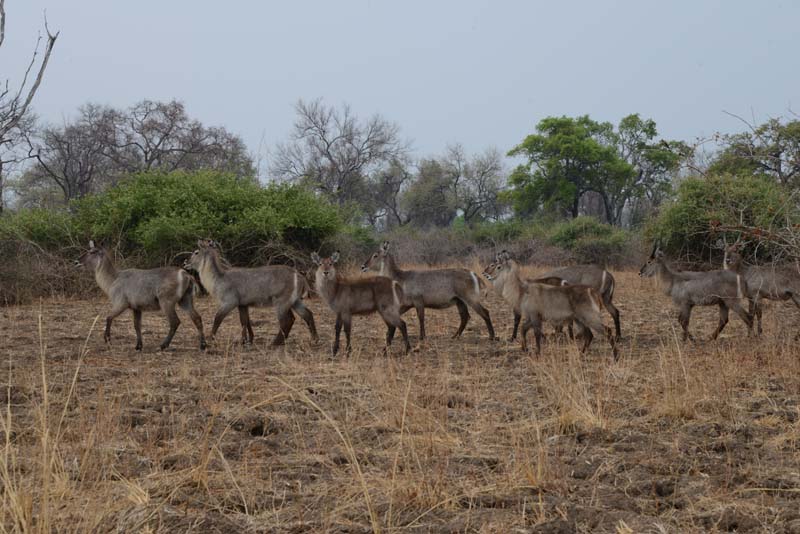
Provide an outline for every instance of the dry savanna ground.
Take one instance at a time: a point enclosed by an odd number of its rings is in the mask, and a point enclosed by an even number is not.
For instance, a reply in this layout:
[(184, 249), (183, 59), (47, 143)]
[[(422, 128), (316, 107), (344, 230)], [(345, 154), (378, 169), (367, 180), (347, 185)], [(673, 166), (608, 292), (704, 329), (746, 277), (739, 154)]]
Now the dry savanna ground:
[[(298, 320), (285, 349), (266, 346), (278, 326), (271, 310), (255, 310), (256, 345), (241, 348), (237, 314), (230, 315), (209, 351), (199, 353), (192, 325), (186, 316), (169, 352), (157, 352), (167, 324), (157, 313), (144, 314), (145, 351), (136, 353), (130, 313), (116, 321), (111, 345), (103, 344), (101, 327), (106, 301), (46, 300), (38, 304), (0, 309), (1, 379), (8, 389), (0, 420), (2, 502), (0, 523), (6, 531), (122, 532), (800, 532), (800, 350), (793, 339), (800, 323), (797, 310), (781, 302), (767, 306), (764, 337), (749, 340), (743, 322), (734, 317), (718, 342), (706, 341), (716, 323), (716, 309), (697, 310), (691, 329), (704, 340), (688, 344), (677, 343), (669, 302), (649, 281), (629, 272), (617, 273), (617, 297), (624, 327), (620, 361), (612, 362), (606, 341), (598, 338), (585, 356), (566, 340), (549, 339), (540, 358), (521, 353), (518, 344), (509, 343), (511, 312), (494, 294), (487, 303), (502, 341), (489, 343), (483, 322), (474, 314), (462, 339), (450, 340), (458, 322), (456, 309), (427, 312), (429, 341), (405, 357), (397, 340), (388, 357), (381, 354), (385, 328), (376, 316), (354, 321), (354, 349), (350, 357), (329, 358), (334, 318), (320, 300), (310, 300), (323, 340), (313, 345), (305, 325)], [(207, 297), (197, 304), (209, 328), (214, 304)], [(413, 310), (405, 316), (415, 345), (417, 322)]]

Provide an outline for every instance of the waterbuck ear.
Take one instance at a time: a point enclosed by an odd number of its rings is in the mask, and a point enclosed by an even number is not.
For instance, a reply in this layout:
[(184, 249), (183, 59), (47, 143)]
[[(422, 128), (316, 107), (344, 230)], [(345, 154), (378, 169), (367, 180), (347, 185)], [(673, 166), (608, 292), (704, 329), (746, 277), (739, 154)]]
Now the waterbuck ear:
[(207, 241), (203, 239), (199, 239), (197, 242), (198, 249), (199, 248), (206, 248), (207, 244)]
[(321, 261), (319, 254), (316, 252), (312, 252), (311, 257), (311, 259), (314, 264), (318, 265), (322, 262)]
[(501, 253), (500, 257), (502, 261), (507, 261), (510, 259), (511, 259), (510, 253), (508, 251), (504, 249)]
[(337, 263), (340, 257), (340, 255), (339, 251), (335, 251), (331, 256), (331, 260), (334, 264)]
[(381, 250), (385, 253), (386, 252), (388, 252), (390, 245), (389, 241), (384, 241), (381, 246)]
[(651, 260), (653, 258), (655, 258), (656, 253), (659, 249), (658, 241), (654, 241), (652, 250), (650, 256)]
[(93, 249), (94, 247), (95, 249), (95, 244), (93, 240), (90, 240), (89, 243), (89, 247)]

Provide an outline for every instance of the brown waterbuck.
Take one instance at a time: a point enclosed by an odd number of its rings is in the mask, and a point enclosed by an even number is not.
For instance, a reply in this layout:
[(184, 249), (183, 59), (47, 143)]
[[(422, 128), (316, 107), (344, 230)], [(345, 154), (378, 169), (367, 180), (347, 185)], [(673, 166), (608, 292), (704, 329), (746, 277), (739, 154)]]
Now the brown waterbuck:
[(242, 331), (242, 344), (253, 343), (254, 335), (249, 316), (249, 306), (274, 307), (279, 323), (279, 329), (272, 341), (273, 346), (284, 344), (295, 321), (294, 311), (306, 322), (314, 342), (318, 339), (313, 314), (305, 305), (302, 299), (308, 295), (309, 288), (306, 279), (295, 270), (287, 266), (278, 265), (253, 268), (231, 268), (226, 266), (220, 256), (218, 247), (211, 240), (198, 240), (198, 247), (186, 261), (184, 267), (196, 270), (199, 274), (201, 282), (218, 303), (211, 332), (212, 339), (224, 319), (234, 308), (238, 309)]
[(409, 342), (406, 323), (401, 318), (402, 303), (405, 297), (401, 284), (389, 278), (380, 276), (363, 279), (348, 280), (339, 276), (335, 265), (340, 257), (336, 251), (330, 258), (322, 258), (316, 253), (312, 253), (312, 260), (318, 266), (315, 279), (316, 291), (336, 315), (333, 355), (337, 354), (339, 348), (341, 328), (344, 327), (346, 339), (346, 350), (349, 354), (351, 343), (351, 324), (353, 315), (363, 315), (377, 312), (387, 325), (386, 346), (388, 350), (398, 327), (403, 337), (406, 354), (410, 351), (411, 347)]
[[(555, 276), (544, 276), (533, 279), (525, 279), (524, 282), (529, 283), (539, 283), (556, 286), (569, 285), (565, 280)], [(495, 265), (511, 259), (510, 255), (505, 249), (496, 255), (495, 259), (483, 272), (483, 276), (488, 278), (487, 273), (493, 272)], [(518, 306), (514, 306), (513, 301), (509, 301), (512, 305), (512, 310), (514, 319), (513, 326), (513, 331), (509, 341), (514, 341), (517, 337), (518, 329), (521, 319), (521, 313)], [(557, 333), (562, 334), (564, 323), (557, 322), (553, 325)], [(567, 321), (568, 333), (570, 339), (574, 338), (572, 326), (572, 321)]]
[(460, 316), (460, 325), (453, 338), (459, 337), (463, 332), (470, 318), (468, 306), (484, 319), (491, 340), (495, 340), (495, 333), (489, 312), (481, 303), (482, 291), (482, 282), (477, 274), (469, 270), (458, 268), (419, 270), (401, 270), (389, 252), (390, 243), (386, 241), (381, 245), (380, 249), (371, 255), (362, 265), (362, 272), (374, 271), (399, 283), (403, 289), (404, 299), (402, 299), (401, 314), (414, 307), (420, 323), (420, 341), (425, 339), (425, 308), (440, 309), (456, 306)]
[[(601, 313), (602, 297), (594, 288), (582, 285), (555, 285), (522, 279), (519, 264), (506, 254), (502, 254), (482, 272), (493, 286), (522, 318), (521, 344), (523, 350), (527, 350), (527, 332), (533, 327), (536, 344), (536, 355), (541, 353), (542, 321), (557, 323), (573, 322), (578, 325), (579, 335), (583, 336), (584, 341), (581, 351), (586, 351), (593, 339), (592, 331), (607, 336), (614, 358), (618, 356), (615, 339), (611, 329), (603, 324)], [(556, 282), (551, 276), (549, 282)]]
[(176, 310), (176, 304), (189, 314), (198, 332), (201, 350), (206, 348), (202, 320), (193, 305), (193, 291), (195, 284), (190, 274), (177, 267), (166, 267), (150, 269), (131, 269), (117, 270), (107, 252), (90, 240), (88, 249), (75, 263), (93, 271), (98, 285), (108, 297), (111, 303), (111, 309), (107, 317), (104, 338), (105, 342), (110, 342), (112, 320), (128, 309), (132, 309), (136, 339), (136, 350), (142, 350), (141, 320), (143, 311), (160, 310), (166, 316), (169, 323), (169, 332), (160, 345), (162, 351), (169, 346), (180, 323)]
[(719, 309), (719, 324), (710, 339), (716, 339), (728, 322), (729, 310), (733, 310), (748, 326), (748, 336), (752, 329), (752, 316), (741, 307), (740, 300), (747, 295), (747, 282), (742, 276), (732, 271), (718, 270), (703, 272), (683, 272), (675, 270), (666, 259), (656, 243), (647, 261), (641, 268), (639, 273), (641, 277), (656, 277), (663, 292), (671, 298), (679, 313), (678, 320), (683, 332), (682, 340), (693, 339), (688, 329), (692, 308), (696, 306), (710, 306), (717, 305)]
[(800, 277), (795, 270), (787, 266), (762, 266), (744, 265), (742, 256), (740, 252), (742, 244), (738, 242), (725, 248), (724, 268), (743, 276), (746, 282), (746, 293), (749, 303), (749, 312), (757, 321), (757, 331), (760, 336), (762, 332), (762, 299), (778, 301), (785, 301), (791, 299), (798, 308), (800, 308)]
[(560, 268), (547, 272), (539, 277), (543, 279), (553, 277), (563, 280), (570, 285), (584, 285), (594, 288), (601, 296), (604, 307), (613, 318), (616, 339), (618, 342), (621, 338), (620, 312), (613, 303), (613, 299), (615, 288), (615, 280), (612, 274), (607, 270), (596, 265), (578, 265)]

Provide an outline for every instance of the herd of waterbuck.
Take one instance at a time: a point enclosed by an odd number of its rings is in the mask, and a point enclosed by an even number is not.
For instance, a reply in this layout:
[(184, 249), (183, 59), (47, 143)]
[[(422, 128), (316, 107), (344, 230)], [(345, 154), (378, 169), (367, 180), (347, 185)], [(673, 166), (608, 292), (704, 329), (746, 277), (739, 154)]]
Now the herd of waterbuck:
[[(192, 304), (197, 283), (188, 270), (196, 272), (201, 283), (218, 303), (211, 332), (212, 339), (226, 316), (236, 307), (240, 318), (242, 343), (252, 343), (254, 335), (248, 311), (250, 306), (275, 307), (280, 327), (271, 344), (284, 345), (295, 320), (295, 312), (305, 321), (315, 342), (318, 338), (313, 314), (302, 301), (311, 293), (306, 277), (288, 266), (276, 265), (253, 268), (233, 268), (223, 259), (220, 246), (216, 241), (204, 238), (182, 267), (117, 270), (107, 252), (90, 241), (89, 248), (76, 262), (94, 272), (96, 282), (112, 302), (106, 321), (104, 339), (109, 342), (112, 320), (127, 309), (132, 309), (137, 351), (142, 349), (141, 320), (143, 310), (160, 310), (167, 317), (170, 329), (160, 348), (167, 349), (180, 323), (176, 310), (176, 304), (189, 314), (198, 332), (201, 350), (206, 348), (202, 319)], [(491, 341), (496, 339), (489, 311), (481, 304), (487, 285), (474, 271), (461, 268), (402, 270), (396, 263), (387, 241), (362, 264), (362, 272), (375, 272), (376, 276), (349, 279), (337, 273), (338, 252), (326, 258), (311, 254), (316, 267), (315, 291), (336, 315), (333, 354), (339, 352), (341, 328), (345, 328), (346, 350), (350, 350), (352, 316), (377, 312), (387, 325), (386, 344), (387, 348), (399, 328), (407, 353), (411, 348), (403, 313), (414, 307), (419, 320), (419, 340), (425, 339), (425, 308), (439, 309), (457, 306), (461, 322), (453, 338), (462, 335), (470, 316), (469, 307), (484, 319)], [(483, 270), (483, 276), (513, 309), (514, 322), (511, 340), (516, 339), (521, 322), (521, 347), (527, 351), (527, 332), (534, 329), (537, 355), (540, 351), (543, 321), (550, 322), (559, 332), (566, 325), (572, 338), (574, 325), (586, 351), (593, 338), (592, 331), (606, 336), (615, 359), (618, 355), (616, 344), (621, 339), (620, 312), (612, 303), (616, 283), (610, 271), (592, 264), (559, 268), (534, 279), (524, 277), (520, 265), (504, 250)], [(761, 334), (761, 299), (792, 300), (800, 309), (800, 277), (785, 270), (771, 266), (744, 266), (738, 243), (725, 249), (724, 269), (701, 272), (676, 270), (656, 245), (638, 275), (657, 278), (664, 293), (674, 300), (684, 340), (690, 338), (689, 321), (693, 306), (719, 306), (719, 323), (711, 338), (716, 338), (727, 323), (730, 308), (744, 320), (751, 334), (754, 316), (758, 319), (758, 334)], [(613, 317), (614, 331), (603, 323), (600, 311), (604, 308)], [(746, 311), (739, 301), (746, 298), (750, 307)]]

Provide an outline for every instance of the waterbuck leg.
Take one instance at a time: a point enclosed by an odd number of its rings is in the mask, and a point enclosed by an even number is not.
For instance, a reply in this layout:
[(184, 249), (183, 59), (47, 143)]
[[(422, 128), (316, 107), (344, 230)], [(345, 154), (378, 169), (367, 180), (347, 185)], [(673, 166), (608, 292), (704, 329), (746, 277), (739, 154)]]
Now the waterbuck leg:
[(419, 340), (421, 341), (425, 339), (425, 310), (423, 302), (415, 302), (414, 305), (418, 317), (419, 325)]
[(469, 320), (470, 316), (469, 312), (465, 303), (459, 299), (455, 299), (455, 303), (457, 307), (460, 317), (460, 323), (459, 327), (457, 331), (453, 337), (453, 339), (460, 337), (464, 330)]
[(135, 350), (140, 351), (142, 350), (142, 339), (141, 328), (142, 314), (141, 310), (132, 309), (133, 315), (133, 320), (134, 328), (136, 335), (136, 343)]
[[(583, 344), (580, 350), (581, 353), (585, 353), (588, 349), (593, 339), (592, 327), (598, 328), (596, 324), (592, 324), (589, 320), (581, 320), (575, 319), (574, 321), (576, 325), (580, 325), (581, 329), (581, 335), (583, 338)], [(600, 332), (602, 332), (602, 325), (600, 325)]]
[(571, 320), (567, 325), (568, 335), (570, 340), (574, 340), (573, 322)]
[(249, 314), (249, 307), (240, 305), (238, 309), (241, 327), (241, 340), (243, 346), (249, 343), (253, 343), (253, 337), (250, 333), (251, 329)]
[(307, 325), (313, 340), (315, 343), (319, 339), (316, 328), (313, 313), (306, 307), (302, 301), (298, 300), (291, 306), (294, 310), (303, 320)]
[(715, 340), (727, 324), (729, 320), (729, 311), (728, 307), (724, 302), (720, 302), (718, 306), (719, 306), (719, 320), (718, 327), (712, 335), (710, 339)]
[(492, 324), (489, 312), (483, 305), (478, 302), (470, 302), (469, 304), (475, 312), (483, 318), (486, 324), (489, 336), (490, 341), (494, 341), (497, 339), (495, 335), (494, 329)]
[(127, 305), (123, 306), (122, 305), (113, 307), (106, 319), (106, 327), (104, 333), (104, 340), (106, 343), (110, 343), (111, 337), (111, 327), (113, 320), (127, 309)]
[(682, 340), (685, 341), (688, 339), (694, 339), (689, 332), (689, 325), (692, 308), (691, 304), (685, 303), (687, 304), (683, 304), (679, 312), (678, 320), (680, 325), (682, 329)]
[(396, 327), (392, 325), (388, 322), (386, 322), (387, 327), (386, 340), (386, 347), (388, 348), (391, 344), (393, 340), (396, 331)]
[(225, 317), (237, 306), (235, 303), (226, 303), (221, 306), (217, 311), (214, 318), (212, 329), (210, 336), (213, 340), (215, 338), (217, 331)]
[(412, 348), (408, 337), (407, 324), (402, 319), (400, 315), (389, 309), (378, 310), (387, 326), (387, 349), (393, 339), (396, 329), (400, 330), (405, 346), (405, 353), (408, 354)]
[(521, 348), (522, 352), (528, 352), (527, 341), (527, 334), (531, 327), (531, 322), (527, 319), (522, 323), (522, 329), (520, 334)]
[(346, 341), (346, 352), (349, 357), (351, 350), (351, 335), (352, 319), (350, 315), (346, 315), (348, 316), (344, 316), (342, 320), (345, 333)]
[(753, 305), (752, 303), (753, 310), (750, 315), (754, 314), (757, 320), (757, 333), (759, 336), (763, 333), (762, 326), (762, 316), (763, 308), (759, 297), (758, 296), (753, 299)]
[(519, 312), (515, 311), (514, 312), (514, 318), (512, 337), (508, 340), (512, 342), (516, 339), (521, 318), (521, 314)]
[(541, 318), (537, 317), (532, 320), (532, 326), (534, 331), (536, 347), (536, 352), (535, 352), (537, 356), (541, 355), (541, 343), (543, 336)]
[(179, 318), (175, 309), (175, 304), (170, 305), (162, 305), (162, 310), (166, 316), (170, 326), (168, 334), (162, 342), (160, 348), (162, 351), (168, 348), (180, 324)]
[(188, 313), (198, 332), (199, 338), (200, 350), (205, 350), (207, 345), (205, 340), (203, 327), (202, 318), (194, 307), (191, 288), (179, 302), (179, 306)]
[(287, 338), (295, 321), (294, 315), (291, 309), (287, 309), (284, 313), (280, 314), (278, 318), (279, 322), (279, 330), (272, 342), (272, 346), (279, 346), (284, 345)]
[(753, 334), (753, 316), (742, 308), (741, 304), (737, 301), (734, 301), (731, 305), (731, 309), (744, 321), (748, 328), (748, 337), (751, 337)]
[(615, 334), (615, 341), (621, 341), (620, 311), (614, 305), (611, 300), (611, 297), (607, 295), (603, 295), (603, 302), (604, 306), (611, 316), (613, 320), (614, 324)]
[(340, 336), (342, 327), (342, 323), (341, 314), (337, 314), (335, 325), (335, 337), (333, 346), (332, 351), (332, 355), (335, 356), (338, 352), (340, 344)]

